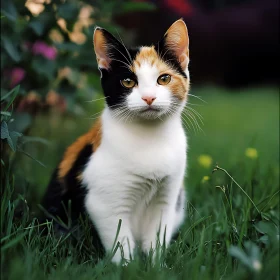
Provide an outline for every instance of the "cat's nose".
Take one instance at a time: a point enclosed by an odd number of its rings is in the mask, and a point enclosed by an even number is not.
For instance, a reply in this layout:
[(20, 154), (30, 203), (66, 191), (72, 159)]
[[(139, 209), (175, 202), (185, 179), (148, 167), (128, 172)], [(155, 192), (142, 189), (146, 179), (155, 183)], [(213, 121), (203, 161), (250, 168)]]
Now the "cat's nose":
[(156, 98), (157, 97), (152, 97), (146, 96), (141, 98), (149, 105), (151, 105), (154, 101)]

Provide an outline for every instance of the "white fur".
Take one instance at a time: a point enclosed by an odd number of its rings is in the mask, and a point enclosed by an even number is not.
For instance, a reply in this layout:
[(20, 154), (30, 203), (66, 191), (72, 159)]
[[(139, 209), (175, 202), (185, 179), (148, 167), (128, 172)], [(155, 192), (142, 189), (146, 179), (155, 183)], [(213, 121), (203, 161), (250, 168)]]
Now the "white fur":
[(146, 96), (155, 97), (155, 101), (153, 102), (153, 106), (161, 106), (166, 109), (162, 111), (163, 114), (170, 105), (171, 99), (171, 94), (168, 90), (167, 87), (157, 84), (157, 80), (160, 74), (156, 66), (152, 66), (148, 63), (142, 63), (140, 68), (136, 68), (136, 70), (138, 81), (138, 86), (134, 88), (131, 94), (127, 98), (127, 103), (129, 108), (133, 109), (133, 107), (138, 106), (148, 107), (146, 103), (142, 98)]
[[(176, 214), (176, 204), (183, 181), (186, 164), (186, 158), (187, 140), (181, 123), (180, 110), (163, 120), (124, 122), (114, 117), (114, 112), (106, 107), (102, 115), (102, 138), (101, 145), (91, 157), (83, 173), (83, 182), (88, 190), (85, 203), (87, 211), (96, 227), (106, 250), (111, 251), (116, 236), (118, 221), (123, 220), (118, 240), (123, 245), (124, 258), (129, 259), (138, 241), (141, 245), (142, 250), (147, 253), (151, 248), (155, 248), (158, 230), (161, 245), (164, 241), (164, 232), (166, 227), (166, 246), (170, 242), (172, 235), (181, 224), (184, 218), (183, 208)], [(137, 71), (139, 86), (135, 88), (127, 99), (127, 107), (133, 110), (133, 106), (139, 106), (144, 108), (148, 105), (140, 98), (144, 95), (153, 93), (157, 98), (153, 104), (163, 107), (161, 113), (168, 109), (171, 102), (171, 93), (163, 86), (157, 85), (156, 81), (159, 74), (156, 69), (147, 64)], [(121, 260), (121, 252), (119, 249), (112, 260), (118, 264)]]

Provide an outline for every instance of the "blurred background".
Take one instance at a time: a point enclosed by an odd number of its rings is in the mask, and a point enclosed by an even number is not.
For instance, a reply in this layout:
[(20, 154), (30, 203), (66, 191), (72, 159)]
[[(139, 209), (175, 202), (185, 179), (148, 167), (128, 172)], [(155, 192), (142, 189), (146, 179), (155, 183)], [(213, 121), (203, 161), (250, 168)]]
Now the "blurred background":
[[(15, 171), (15, 187), (19, 193), (25, 193), (34, 206), (40, 202), (52, 172), (62, 156), (65, 147), (73, 142), (78, 136), (87, 131), (101, 111), (104, 105), (92, 40), (94, 27), (98, 25), (118, 36), (129, 46), (156, 43), (175, 20), (182, 17), (188, 26), (190, 41), (190, 68), (192, 87), (189, 99), (190, 107), (202, 116), (195, 114), (196, 121), (200, 128), (187, 117), (184, 121), (190, 141), (188, 183), (192, 186), (199, 185), (202, 179), (209, 175), (215, 163), (239, 169), (241, 163), (259, 160), (260, 166), (270, 164), (273, 177), (279, 176), (279, 0), (215, 0), (211, 1), (197, 0), (104, 1), (100, 0), (85, 1), (39, 0), (1, 0), (1, 150), (2, 166), (8, 163)], [(197, 191), (193, 187), (191, 194)], [(240, 171), (238, 176), (245, 175)]]

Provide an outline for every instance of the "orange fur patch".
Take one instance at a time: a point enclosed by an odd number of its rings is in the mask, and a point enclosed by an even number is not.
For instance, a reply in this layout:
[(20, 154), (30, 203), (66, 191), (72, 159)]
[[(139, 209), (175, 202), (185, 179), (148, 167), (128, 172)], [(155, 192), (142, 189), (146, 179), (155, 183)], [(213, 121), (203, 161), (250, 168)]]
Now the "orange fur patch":
[(189, 91), (189, 79), (186, 79), (182, 77), (179, 73), (172, 68), (160, 58), (154, 47), (154, 46), (150, 47), (142, 47), (136, 57), (132, 66), (131, 70), (135, 73), (137, 72), (137, 68), (139, 69), (140, 68), (142, 63), (148, 63), (152, 66), (156, 66), (161, 76), (163, 74), (167, 74), (171, 75), (171, 81), (170, 83), (166, 85), (174, 95), (175, 96), (180, 100), (184, 100), (187, 96), (187, 92)]
[(189, 79), (186, 79), (179, 75), (174, 74), (172, 75), (171, 76), (171, 81), (170, 83), (166, 85), (170, 90), (173, 94), (175, 96), (180, 100), (184, 100), (187, 96), (187, 94), (189, 90)]
[(93, 153), (100, 146), (101, 142), (102, 135), (102, 131), (101, 119), (98, 119), (98, 120), (94, 125), (91, 130), (87, 133), (78, 138), (73, 144), (68, 147), (61, 162), (59, 166), (58, 177), (61, 181), (66, 176), (71, 169), (80, 153), (86, 145), (91, 144), (93, 144)]
[(135, 70), (135, 66), (140, 67), (143, 62), (147, 62), (153, 66), (156, 61), (160, 59), (159, 58), (156, 51), (155, 50), (153, 46), (151, 47), (142, 47), (136, 57), (134, 61), (133, 68), (132, 70)]

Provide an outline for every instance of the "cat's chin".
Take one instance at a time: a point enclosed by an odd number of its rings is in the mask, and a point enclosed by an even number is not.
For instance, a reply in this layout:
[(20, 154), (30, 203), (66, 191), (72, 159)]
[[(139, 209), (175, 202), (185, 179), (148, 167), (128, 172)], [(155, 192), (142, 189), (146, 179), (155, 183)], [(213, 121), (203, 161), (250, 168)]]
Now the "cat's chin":
[(166, 113), (166, 109), (158, 108), (146, 108), (144, 109), (136, 111), (138, 112), (133, 112), (135, 117), (141, 120), (160, 120), (162, 121), (165, 117), (166, 119), (167, 114)]

